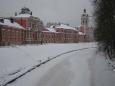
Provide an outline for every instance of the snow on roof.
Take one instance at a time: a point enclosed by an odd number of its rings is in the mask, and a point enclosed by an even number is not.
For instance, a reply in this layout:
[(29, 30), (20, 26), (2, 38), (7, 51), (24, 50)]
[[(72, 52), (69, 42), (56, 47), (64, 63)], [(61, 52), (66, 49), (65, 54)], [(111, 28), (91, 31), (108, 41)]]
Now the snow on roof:
[(76, 26), (79, 28), (82, 26), (80, 25)]
[(7, 19), (4, 19), (4, 23), (0, 22), (0, 25), (5, 25), (13, 27), (20, 28), (24, 29), (24, 27), (23, 27), (17, 23), (15, 22), (11, 23), (11, 21)]
[(62, 25), (55, 27), (58, 28), (69, 29), (76, 30), (76, 29), (70, 26), (64, 24), (60, 24)]
[(32, 15), (28, 14), (20, 14), (16, 16), (14, 17), (30, 17)]
[(49, 28), (45, 28), (49, 31), (51, 32), (55, 32), (57, 31), (53, 28), (51, 27)]
[(41, 32), (45, 32), (48, 33), (46, 32), (51, 33), (64, 33), (62, 32), (55, 32), (47, 31), (43, 31)]
[(49, 28), (44, 28), (47, 29), (41, 32), (47, 32), (58, 33), (64, 33), (62, 32), (56, 32), (55, 28), (52, 26)]
[(78, 32), (79, 35), (84, 35), (86, 34), (82, 32)]

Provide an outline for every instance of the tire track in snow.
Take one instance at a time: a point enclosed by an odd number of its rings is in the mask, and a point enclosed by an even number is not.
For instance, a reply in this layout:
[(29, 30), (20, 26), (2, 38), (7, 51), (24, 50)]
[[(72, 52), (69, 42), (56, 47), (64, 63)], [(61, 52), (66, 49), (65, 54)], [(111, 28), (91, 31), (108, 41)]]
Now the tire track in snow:
[(86, 47), (88, 48), (83, 48), (69, 51), (59, 54), (51, 58), (48, 57), (48, 60), (41, 62), (41, 63), (34, 66), (25, 72), (14, 78), (6, 82), (1, 84), (0, 86), (7, 86), (7, 85), (12, 83), (23, 76), (35, 69), (39, 67), (44, 64), (45, 64), (50, 61), (56, 58), (66, 54), (74, 52), (88, 49), (93, 48), (98, 48), (96, 47)]

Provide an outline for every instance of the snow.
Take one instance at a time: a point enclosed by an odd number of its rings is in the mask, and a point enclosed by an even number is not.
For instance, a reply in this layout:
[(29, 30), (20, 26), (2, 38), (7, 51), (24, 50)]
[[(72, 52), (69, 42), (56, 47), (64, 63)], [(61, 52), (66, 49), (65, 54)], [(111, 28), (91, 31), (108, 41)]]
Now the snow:
[[(0, 50), (0, 69), (1, 67), (0, 74), (0, 86), (10, 80), (22, 74), (28, 70), (33, 68), (38, 64), (42, 63), (43, 61), (47, 61), (48, 59), (55, 58), (40, 66), (31, 71), (18, 79), (16, 81), (9, 84), (7, 85), (10, 86), (115, 86), (114, 79), (115, 81), (115, 72), (112, 70), (111, 69), (106, 62), (105, 57), (102, 53), (97, 53), (96, 44), (97, 43), (76, 43), (78, 44), (73, 43), (71, 44), (56, 44), (36, 45), (17, 46), (13, 47), (1, 47)], [(7, 52), (7, 54), (5, 53), (3, 52)], [(78, 51), (74, 51), (77, 50), (79, 50)], [(77, 49), (82, 49), (80, 50)], [(73, 50), (74, 52), (71, 51)]]
[(91, 68), (91, 72), (92, 78), (91, 76), (92, 84), (91, 82), (92, 86), (115, 86), (115, 72), (112, 70), (110, 65), (108, 65), (105, 59), (105, 56), (101, 53), (97, 52), (99, 53), (95, 55), (93, 59), (92, 57), (89, 61), (89, 67)]
[(26, 17), (24, 18), (28, 17), (31, 17), (31, 15), (29, 14), (20, 14), (14, 17)]
[(4, 23), (0, 22), (0, 25), (5, 25), (18, 28), (23, 29), (25, 28), (21, 26), (17, 23), (16, 22), (12, 23), (11, 22), (10, 20), (6, 19), (4, 19)]
[(53, 29), (52, 25), (49, 29), (48, 27), (44, 28), (47, 29), (41, 32), (46, 32), (57, 33), (55, 29), (54, 27)]
[(50, 27), (51, 28), (45, 28), (50, 32), (56, 32), (56, 30), (55, 29)]
[[(15, 74), (14, 74), (12, 78), (11, 74), (12, 74), (16, 72), (18, 71), (16, 70), (20, 70), (21, 72), (26, 71), (27, 71), (27, 69), (31, 68), (35, 65), (40, 63), (40, 60), (42, 60), (42, 62), (48, 59), (49, 56), (51, 58), (61, 53), (67, 52), (68, 51), (77, 49), (81, 48), (88, 47), (88, 45), (87, 43), (84, 47), (79, 45), (85, 45), (83, 44), (76, 44), (72, 43), (74, 44), (55, 44), (41, 45), (37, 45), (29, 46), (31, 45), (24, 46), (8, 47), (4, 47), (6, 48), (2, 47), (0, 49), (0, 69), (1, 67), (0, 74), (0, 81), (2, 84), (5, 83), (10, 80), (14, 77), (16, 77), (20, 75), (20, 72)], [(7, 54), (5, 53), (3, 52), (7, 52)]]
[(64, 24), (60, 24), (62, 25), (55, 27), (58, 28), (69, 29), (76, 30), (76, 29), (70, 26)]
[(82, 26), (80, 25), (76, 26), (79, 28)]
[(78, 32), (79, 35), (84, 35), (86, 34), (82, 32)]

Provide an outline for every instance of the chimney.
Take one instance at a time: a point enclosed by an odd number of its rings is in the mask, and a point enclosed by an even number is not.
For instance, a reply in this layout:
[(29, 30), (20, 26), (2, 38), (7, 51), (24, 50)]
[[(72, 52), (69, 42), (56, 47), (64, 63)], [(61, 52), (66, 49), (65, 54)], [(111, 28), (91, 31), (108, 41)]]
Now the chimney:
[(17, 12), (15, 12), (15, 16), (17, 16)]
[(32, 10), (30, 14), (31, 16), (32, 14)]
[(0, 20), (1, 23), (4, 23), (4, 19), (2, 17)]
[(13, 23), (14, 23), (14, 19), (12, 18), (10, 18), (10, 22)]

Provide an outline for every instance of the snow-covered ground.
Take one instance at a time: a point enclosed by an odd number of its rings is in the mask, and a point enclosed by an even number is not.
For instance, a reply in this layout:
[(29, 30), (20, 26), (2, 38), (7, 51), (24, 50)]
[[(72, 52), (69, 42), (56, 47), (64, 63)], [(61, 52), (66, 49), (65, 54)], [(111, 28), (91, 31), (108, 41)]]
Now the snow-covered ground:
[[(56, 44), (36, 45), (17, 46), (13, 47), (1, 47), (0, 50), (0, 86), (2, 86), (11, 80), (22, 74), (24, 74), (25, 75), (21, 77), (14, 82), (12, 83), (6, 84), (9, 86), (115, 86), (114, 79), (115, 81), (115, 72), (109, 69), (107, 64), (106, 64), (104, 56), (100, 53), (96, 53), (96, 44), (94, 43), (80, 43), (76, 44), (75, 43), (71, 44)], [(35, 66), (49, 59), (56, 57), (57, 55), (57, 58), (53, 59), (45, 64), (40, 65), (42, 66), (37, 67)], [(83, 50), (75, 51), (74, 50), (83, 49), (81, 48), (85, 48)], [(27, 70), (33, 69), (35, 70), (29, 71)], [(28, 71), (29, 72), (25, 74), (23, 73), (27, 72)], [(73, 49), (74, 52), (72, 52)], [(71, 53), (69, 52), (70, 50), (71, 52)], [(65, 53), (68, 52), (70, 53)]]

